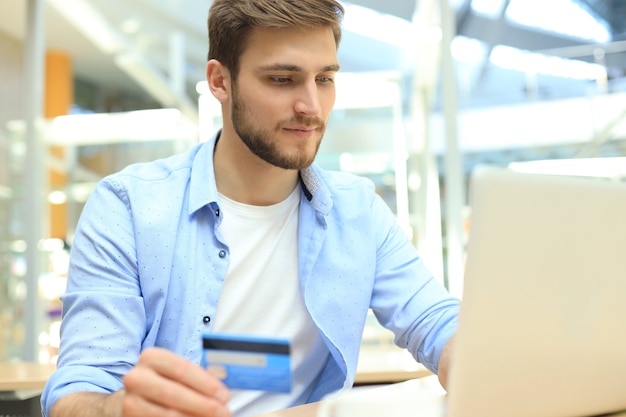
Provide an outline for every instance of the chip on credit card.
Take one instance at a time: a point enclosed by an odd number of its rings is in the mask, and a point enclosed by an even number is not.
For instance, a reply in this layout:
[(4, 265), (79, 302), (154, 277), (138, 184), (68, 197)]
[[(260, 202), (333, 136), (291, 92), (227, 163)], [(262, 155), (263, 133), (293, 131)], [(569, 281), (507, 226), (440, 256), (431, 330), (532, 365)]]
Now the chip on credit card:
[(291, 391), (291, 370), (290, 345), (289, 340), (219, 333), (221, 334), (203, 334), (203, 353), (202, 364), (216, 374), (231, 389), (259, 390), (272, 392), (287, 393)]

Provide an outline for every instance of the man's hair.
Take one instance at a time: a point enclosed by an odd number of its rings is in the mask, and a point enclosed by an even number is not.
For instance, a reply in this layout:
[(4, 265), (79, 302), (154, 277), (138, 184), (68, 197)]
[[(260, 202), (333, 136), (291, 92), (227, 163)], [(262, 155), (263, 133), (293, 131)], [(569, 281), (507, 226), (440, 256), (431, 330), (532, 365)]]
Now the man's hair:
[(208, 20), (209, 50), (208, 59), (216, 59), (228, 68), (234, 80), (238, 76), (240, 58), (247, 46), (251, 34), (254, 29), (310, 28), (331, 28), (338, 48), (341, 38), (341, 23), (344, 13), (344, 9), (338, 1), (334, 0), (214, 0), (210, 8)]

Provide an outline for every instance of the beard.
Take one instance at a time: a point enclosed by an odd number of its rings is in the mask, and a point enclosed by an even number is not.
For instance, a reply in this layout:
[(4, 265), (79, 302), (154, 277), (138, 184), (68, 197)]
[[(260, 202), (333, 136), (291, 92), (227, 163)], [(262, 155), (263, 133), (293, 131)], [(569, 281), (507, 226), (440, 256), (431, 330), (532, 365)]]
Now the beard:
[[(325, 122), (318, 117), (310, 117), (297, 115), (285, 121), (279, 122), (273, 132), (268, 129), (257, 126), (252, 119), (244, 101), (239, 94), (237, 86), (233, 82), (232, 91), (232, 104), (231, 119), (234, 130), (251, 152), (268, 163), (280, 168), (292, 170), (300, 170), (312, 165), (318, 151), (325, 128)], [(298, 148), (296, 153), (283, 151), (273, 138), (282, 130), (282, 126), (292, 124), (308, 126), (317, 126), (321, 133), (313, 152), (309, 152), (306, 147)]]

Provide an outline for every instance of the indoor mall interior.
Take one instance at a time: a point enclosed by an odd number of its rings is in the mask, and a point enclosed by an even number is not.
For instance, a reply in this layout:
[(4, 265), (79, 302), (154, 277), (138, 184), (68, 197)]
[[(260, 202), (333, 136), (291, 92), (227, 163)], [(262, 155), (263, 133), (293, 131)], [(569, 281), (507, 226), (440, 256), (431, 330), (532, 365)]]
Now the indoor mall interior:
[[(338, 51), (341, 68), (336, 80), (337, 98), (316, 162), (322, 167), (355, 173), (370, 178), (436, 276), (455, 295), (462, 296), (464, 252), (471, 222), (471, 206), (468, 201), (468, 178), (476, 165), (489, 164), (532, 172), (549, 172), (606, 177), (619, 182), (626, 178), (626, 1), (612, 0), (344, 0), (343, 38)], [(210, 137), (220, 127), (220, 110), (204, 79), (207, 51), (206, 15), (211, 0), (15, 0), (2, 2), (0, 16), (0, 362), (25, 361), (54, 364), (58, 350), (61, 303), (74, 231), (84, 203), (98, 180), (132, 163), (152, 160), (181, 152)], [(402, 372), (419, 373), (425, 370), (393, 349), (391, 336), (371, 318), (364, 332), (363, 347), (375, 356), (362, 355), (363, 367), (380, 365), (380, 352)]]

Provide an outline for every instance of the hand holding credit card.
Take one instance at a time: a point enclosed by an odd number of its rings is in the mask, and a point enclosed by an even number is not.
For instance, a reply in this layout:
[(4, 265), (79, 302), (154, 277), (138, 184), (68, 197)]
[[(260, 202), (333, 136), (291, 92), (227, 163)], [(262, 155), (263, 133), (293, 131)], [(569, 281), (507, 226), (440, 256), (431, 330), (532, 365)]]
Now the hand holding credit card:
[(291, 392), (291, 370), (290, 345), (289, 340), (227, 334), (204, 334), (203, 339), (203, 352), (202, 365), (211, 370), (231, 389), (238, 389), (259, 390), (286, 393)]

